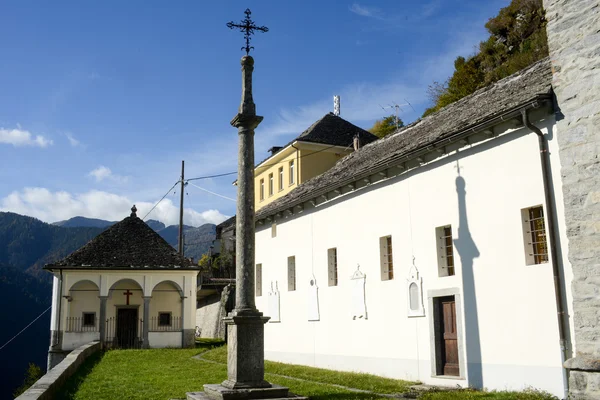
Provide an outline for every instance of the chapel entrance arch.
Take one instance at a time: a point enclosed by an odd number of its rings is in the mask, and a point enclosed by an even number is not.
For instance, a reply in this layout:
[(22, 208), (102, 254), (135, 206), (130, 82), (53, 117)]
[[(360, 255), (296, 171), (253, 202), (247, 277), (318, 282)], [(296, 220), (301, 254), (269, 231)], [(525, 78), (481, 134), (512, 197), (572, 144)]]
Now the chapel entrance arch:
[(129, 279), (123, 279), (116, 282), (110, 287), (107, 305), (107, 313), (105, 341), (107, 346), (119, 348), (138, 348), (142, 347), (144, 331), (144, 326), (142, 317), (143, 313), (144, 302), (143, 289), (137, 281)]

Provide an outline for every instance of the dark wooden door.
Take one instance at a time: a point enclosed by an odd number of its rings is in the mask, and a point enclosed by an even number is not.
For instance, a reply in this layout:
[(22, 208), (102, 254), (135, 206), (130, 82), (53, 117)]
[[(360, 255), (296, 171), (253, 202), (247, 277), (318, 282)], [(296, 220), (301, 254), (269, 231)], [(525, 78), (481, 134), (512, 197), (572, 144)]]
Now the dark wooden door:
[(450, 298), (441, 300), (442, 326), (443, 347), (442, 352), (442, 358), (443, 374), (446, 375), (459, 376), (458, 345), (456, 325), (456, 306), (454, 298)]
[(117, 311), (116, 338), (118, 346), (122, 348), (132, 348), (136, 347), (137, 339), (137, 309), (131, 308), (119, 308)]

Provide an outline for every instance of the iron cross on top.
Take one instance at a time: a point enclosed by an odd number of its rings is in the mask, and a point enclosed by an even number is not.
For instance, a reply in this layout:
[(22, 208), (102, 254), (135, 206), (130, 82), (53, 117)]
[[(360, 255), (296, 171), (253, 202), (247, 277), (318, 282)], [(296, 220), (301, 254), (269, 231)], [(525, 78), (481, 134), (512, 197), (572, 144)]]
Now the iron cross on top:
[(245, 9), (246, 18), (239, 24), (237, 24), (232, 21), (227, 23), (227, 27), (231, 29), (238, 28), (239, 30), (244, 32), (244, 37), (246, 41), (246, 46), (241, 48), (243, 50), (245, 49), (247, 55), (249, 55), (250, 50), (255, 48), (250, 45), (251, 36), (256, 32), (254, 31), (264, 32), (268, 32), (269, 29), (265, 26), (256, 26), (254, 22), (250, 19), (251, 13), (250, 9)]

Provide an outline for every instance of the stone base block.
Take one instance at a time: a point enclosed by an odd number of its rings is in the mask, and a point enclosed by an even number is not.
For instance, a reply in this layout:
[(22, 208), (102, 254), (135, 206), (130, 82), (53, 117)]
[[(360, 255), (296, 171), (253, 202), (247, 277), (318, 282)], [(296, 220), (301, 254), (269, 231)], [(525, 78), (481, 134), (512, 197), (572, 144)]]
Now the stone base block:
[(187, 393), (187, 400), (260, 400), (279, 400), (283, 399), (308, 400), (308, 398), (289, 393), (289, 388), (277, 385), (272, 385), (266, 388), (230, 389), (218, 384), (208, 384), (204, 386), (204, 392), (193, 392)]
[(600, 399), (600, 358), (587, 356), (578, 356), (567, 360), (563, 365), (570, 370), (569, 377), (569, 400), (585, 400)]

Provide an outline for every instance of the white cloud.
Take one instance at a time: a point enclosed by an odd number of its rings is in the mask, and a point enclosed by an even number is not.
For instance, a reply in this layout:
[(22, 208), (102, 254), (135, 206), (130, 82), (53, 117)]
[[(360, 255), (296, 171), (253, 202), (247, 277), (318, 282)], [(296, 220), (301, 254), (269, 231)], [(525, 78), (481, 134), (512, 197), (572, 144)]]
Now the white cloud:
[(65, 133), (65, 135), (67, 138), (71, 146), (74, 147), (82, 146), (82, 143), (73, 136), (73, 135), (69, 133)]
[(49, 146), (53, 144), (53, 141), (48, 139), (41, 135), (32, 135), (30, 131), (23, 130), (19, 125), (17, 129), (8, 129), (0, 128), (0, 143), (11, 144), (16, 147), (23, 146), (36, 146), (44, 148)]
[(94, 177), (97, 183), (105, 180), (109, 180), (118, 183), (127, 183), (129, 178), (127, 176), (123, 176), (115, 174), (113, 174), (111, 170), (107, 167), (101, 165), (93, 170), (89, 172), (88, 176)]
[(349, 10), (353, 13), (357, 14), (357, 15), (371, 18), (382, 19), (379, 9), (373, 7), (361, 6), (361, 5), (357, 3), (353, 3), (349, 8)]
[[(138, 210), (137, 214), (141, 219), (150, 211), (155, 203), (140, 201), (133, 201), (127, 197), (107, 192), (94, 190), (78, 194), (74, 194), (63, 191), (52, 192), (46, 188), (34, 187), (29, 187), (19, 191), (15, 191), (0, 200), (0, 211), (11, 212), (35, 217), (46, 222), (53, 222), (68, 219), (77, 216), (115, 221), (121, 220), (130, 214), (131, 207), (134, 203)], [(188, 208), (184, 208), (184, 223), (193, 226), (199, 226), (206, 223), (217, 224), (229, 218), (216, 209), (211, 209), (201, 212)], [(178, 223), (179, 215), (179, 208), (170, 199), (166, 198), (151, 212), (147, 219), (159, 220), (167, 225), (173, 225)]]

